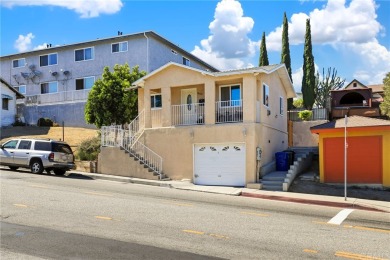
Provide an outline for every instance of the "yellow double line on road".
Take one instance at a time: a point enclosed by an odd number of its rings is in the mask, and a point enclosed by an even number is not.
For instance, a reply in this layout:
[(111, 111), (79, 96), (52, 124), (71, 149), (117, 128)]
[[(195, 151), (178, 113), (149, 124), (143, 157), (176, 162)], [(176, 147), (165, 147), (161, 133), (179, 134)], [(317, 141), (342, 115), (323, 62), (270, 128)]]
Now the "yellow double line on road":
[(356, 254), (348, 252), (339, 251), (335, 253), (335, 256), (340, 257), (348, 258), (351, 259), (368, 260), (387, 260), (389, 259), (375, 257), (369, 256), (358, 254)]

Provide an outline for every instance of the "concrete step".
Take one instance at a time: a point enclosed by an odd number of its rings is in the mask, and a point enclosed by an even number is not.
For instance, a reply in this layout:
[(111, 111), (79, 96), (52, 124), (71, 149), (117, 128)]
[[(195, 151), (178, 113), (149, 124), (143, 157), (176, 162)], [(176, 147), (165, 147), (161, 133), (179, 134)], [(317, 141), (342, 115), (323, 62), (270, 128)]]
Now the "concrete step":
[(283, 191), (283, 186), (281, 185), (263, 185), (262, 188), (262, 190), (273, 191)]
[(276, 185), (282, 185), (284, 181), (284, 179), (282, 180), (273, 181), (265, 180), (264, 179), (260, 182), (264, 185), (271, 185), (269, 186)]
[(274, 171), (276, 172), (271, 172), (266, 175), (262, 177), (262, 180), (267, 181), (284, 181), (288, 172), (286, 171)]

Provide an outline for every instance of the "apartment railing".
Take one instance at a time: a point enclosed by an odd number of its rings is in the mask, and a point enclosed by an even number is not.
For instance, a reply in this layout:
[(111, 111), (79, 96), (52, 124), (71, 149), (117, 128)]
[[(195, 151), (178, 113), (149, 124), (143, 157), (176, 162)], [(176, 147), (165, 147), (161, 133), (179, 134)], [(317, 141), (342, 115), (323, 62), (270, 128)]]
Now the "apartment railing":
[(152, 109), (151, 112), (151, 118), (152, 128), (162, 127), (162, 109), (160, 108), (158, 109)]
[(22, 100), (24, 101), (18, 101), (18, 103), (23, 103), (23, 102), (28, 105), (50, 104), (54, 103), (69, 102), (78, 102), (85, 101), (87, 100), (90, 89), (82, 89), (84, 90), (63, 91), (61, 92), (32, 95), (27, 96)]
[[(310, 111), (312, 111), (312, 117), (308, 119), (308, 121), (323, 120), (329, 120), (329, 114), (327, 108), (314, 108)], [(304, 109), (294, 109), (289, 111), (288, 112), (288, 116), (289, 120), (294, 121), (304, 121), (300, 118), (299, 117), (299, 112), (306, 110)]]
[(145, 114), (143, 109), (132, 122), (131, 122), (127, 125), (127, 129), (130, 131), (130, 135), (134, 136), (143, 132), (145, 127)]
[(172, 106), (172, 125), (178, 126), (181, 125), (197, 125), (204, 124), (204, 103), (195, 103), (191, 104), (173, 105)]
[(216, 123), (223, 123), (238, 122), (242, 122), (243, 120), (243, 104), (242, 100), (231, 100), (227, 101), (217, 101), (216, 104)]

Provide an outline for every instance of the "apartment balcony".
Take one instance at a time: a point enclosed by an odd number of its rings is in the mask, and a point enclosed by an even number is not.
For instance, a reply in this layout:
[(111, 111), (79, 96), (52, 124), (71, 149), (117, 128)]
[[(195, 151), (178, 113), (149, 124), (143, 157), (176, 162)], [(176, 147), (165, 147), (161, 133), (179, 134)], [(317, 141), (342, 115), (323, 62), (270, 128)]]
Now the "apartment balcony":
[(43, 94), (33, 95), (28, 95), (23, 99), (21, 99), (17, 100), (17, 104), (25, 103), (27, 105), (34, 105), (51, 104), (55, 104), (69, 102), (82, 102), (87, 100), (90, 89), (83, 89), (85, 90), (64, 91), (60, 92)]
[(226, 123), (243, 122), (243, 104), (242, 100), (231, 100), (227, 101), (220, 101), (216, 102), (216, 123)]
[(193, 104), (172, 105), (172, 125), (175, 126), (196, 125), (200, 125), (204, 124), (204, 116), (205, 112), (204, 107), (204, 103), (191, 103)]

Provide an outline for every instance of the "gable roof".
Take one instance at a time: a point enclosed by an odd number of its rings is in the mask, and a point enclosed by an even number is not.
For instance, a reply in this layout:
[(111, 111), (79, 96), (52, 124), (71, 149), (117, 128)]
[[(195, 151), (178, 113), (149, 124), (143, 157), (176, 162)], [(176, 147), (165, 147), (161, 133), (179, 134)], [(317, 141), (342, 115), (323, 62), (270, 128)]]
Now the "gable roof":
[(384, 92), (384, 84), (377, 84), (375, 85), (368, 85), (367, 87), (372, 89), (372, 92), (375, 93), (379, 93)]
[(16, 98), (19, 99), (26, 97), (14, 88), (6, 81), (1, 77), (0, 78), (0, 82), (4, 84), (6, 86), (12, 91), (16, 94)]
[(146, 80), (151, 77), (155, 75), (169, 67), (174, 66), (179, 67), (199, 73), (213, 77), (218, 77), (253, 73), (255, 75), (261, 73), (270, 74), (274, 72), (277, 72), (287, 93), (287, 97), (291, 98), (296, 96), (296, 94), (286, 68), (284, 64), (278, 64), (266, 66), (249, 68), (233, 70), (217, 72), (206, 71), (198, 69), (184, 65), (173, 62), (170, 62), (155, 70), (134, 82), (133, 82), (132, 86), (137, 87), (143, 87)]
[(10, 58), (16, 59), (20, 57), (26, 56), (26, 54), (37, 55), (41, 53), (45, 53), (49, 51), (58, 51), (66, 48), (79, 46), (84, 45), (90, 45), (98, 43), (102, 43), (106, 41), (115, 42), (123, 41), (127, 39), (139, 37), (152, 37), (174, 49), (179, 50), (187, 57), (198, 62), (212, 71), (219, 71), (219, 70), (197, 57), (183, 49), (177, 45), (171, 42), (153, 31), (144, 31), (146, 32), (132, 33), (134, 34), (119, 35), (114, 37), (102, 38), (98, 38), (94, 40), (70, 44), (66, 44), (58, 46), (55, 46), (43, 49), (36, 50), (19, 53), (1, 56), (2, 59), (7, 58), (12, 59)]
[(352, 87), (353, 89), (357, 89), (353, 87), (353, 83), (358, 83), (360, 86), (357, 88), (366, 88), (368, 87), (357, 80), (355, 79), (351, 81), (348, 85), (344, 87), (344, 90), (349, 89)]
[[(350, 116), (352, 117), (348, 117), (347, 128), (369, 127), (386, 126), (390, 128), (390, 120), (386, 120), (367, 117), (357, 116)], [(345, 127), (345, 118), (341, 118), (330, 122), (311, 127), (310, 130), (313, 132), (317, 133), (322, 130), (337, 129), (344, 129)]]

